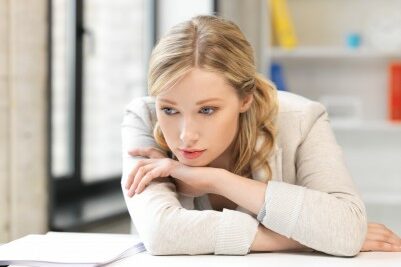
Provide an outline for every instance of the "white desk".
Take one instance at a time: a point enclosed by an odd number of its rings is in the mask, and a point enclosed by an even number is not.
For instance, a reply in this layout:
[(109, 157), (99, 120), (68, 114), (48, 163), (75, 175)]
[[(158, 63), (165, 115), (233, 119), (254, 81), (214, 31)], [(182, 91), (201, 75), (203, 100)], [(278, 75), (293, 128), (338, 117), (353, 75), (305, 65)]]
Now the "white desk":
[(355, 266), (368, 267), (401, 267), (401, 252), (388, 253), (384, 252), (362, 252), (355, 257), (349, 258), (336, 257), (323, 254), (310, 252), (289, 253), (275, 253), (252, 253), (245, 256), (229, 256), (205, 255), (187, 256), (183, 255), (177, 256), (153, 256), (147, 253), (141, 253), (108, 265), (110, 267), (133, 266), (157, 266), (192, 267), (219, 266), (240, 267), (244, 266), (261, 267), (302, 267), (325, 266), (329, 267), (348, 266), (357, 267)]
[[(212, 266), (225, 267), (223, 266), (234, 267), (250, 266), (255, 267), (305, 267), (321, 266), (328, 267), (334, 266), (357, 267), (359, 266), (364, 267), (401, 267), (401, 252), (361, 252), (355, 257), (337, 257), (315, 252), (283, 252), (261, 253), (252, 253), (245, 256), (200, 255), (191, 256), (187, 255), (169, 256), (152, 256), (147, 252), (143, 252), (107, 265), (107, 267), (138, 266), (142, 267), (149, 266), (199, 267)], [(10, 267), (17, 267), (17, 265), (10, 265)]]

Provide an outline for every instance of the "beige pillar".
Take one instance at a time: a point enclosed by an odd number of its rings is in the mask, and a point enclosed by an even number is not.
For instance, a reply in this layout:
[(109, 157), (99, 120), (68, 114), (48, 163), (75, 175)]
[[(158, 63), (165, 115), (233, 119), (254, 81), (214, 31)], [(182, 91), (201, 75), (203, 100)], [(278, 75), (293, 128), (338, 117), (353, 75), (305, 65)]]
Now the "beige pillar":
[(0, 0), (0, 12), (5, 14), (5, 16), (0, 15), (0, 25), (0, 54), (6, 56), (4, 61), (2, 55), (0, 60), (0, 82), (2, 86), (0, 90), (0, 107), (2, 111), (0, 117), (0, 143), (1, 147), (0, 160), (4, 159), (1, 164), (0, 175), (1, 194), (0, 237), (0, 242), (12, 240), (31, 233), (43, 233), (47, 231), (48, 207), (47, 147), (48, 143), (47, 128), (47, 104), (48, 98), (47, 77), (48, 73), (47, 64), (48, 43), (47, 38), (48, 25), (47, 14), (47, 0)]
[(9, 240), (9, 217), (10, 213), (9, 208), (9, 184), (10, 172), (9, 168), (10, 164), (9, 153), (9, 111), (10, 107), (9, 100), (9, 73), (8, 64), (9, 60), (8, 58), (9, 48), (7, 39), (9, 35), (9, 27), (8, 23), (9, 19), (9, 0), (0, 0), (0, 243), (5, 242)]

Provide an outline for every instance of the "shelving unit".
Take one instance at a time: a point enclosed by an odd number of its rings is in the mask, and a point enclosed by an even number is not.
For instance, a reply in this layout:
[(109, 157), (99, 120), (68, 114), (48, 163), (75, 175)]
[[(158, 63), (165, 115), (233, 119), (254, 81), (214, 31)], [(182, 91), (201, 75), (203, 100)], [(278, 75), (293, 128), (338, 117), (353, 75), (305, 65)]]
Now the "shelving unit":
[[(401, 62), (401, 43), (396, 32), (401, 22), (401, 13), (394, 10), (401, 10), (401, 1), (370, 1), (352, 0), (348, 1), (334, 0), (329, 1), (309, 0), (286, 0), (293, 21), (298, 39), (298, 46), (292, 50), (285, 49), (269, 44), (265, 52), (267, 63), (275, 62), (282, 66), (284, 78), (289, 91), (326, 104), (322, 99), (333, 98), (340, 104), (342, 98), (347, 99), (359, 112), (355, 118), (347, 120), (330, 113), (331, 124), (338, 142), (343, 149), (347, 164), (356, 185), (367, 207), (369, 221), (377, 221), (385, 224), (401, 235), (401, 182), (401, 123), (390, 122), (387, 118), (388, 64), (394, 61)], [(352, 32), (358, 32), (362, 37), (361, 46), (355, 49), (346, 47), (346, 35)], [(273, 32), (268, 21), (267, 32)], [(395, 38), (391, 44), (391, 38)]]
[(371, 59), (388, 59), (401, 60), (401, 51), (400, 53), (388, 51), (381, 51), (377, 49), (367, 48), (353, 49), (341, 47), (331, 46), (333, 47), (313, 46), (305, 46), (289, 50), (281, 48), (273, 47), (271, 50), (270, 57), (274, 60), (299, 59), (312, 60), (335, 59), (339, 59), (343, 60), (348, 59), (356, 60)]

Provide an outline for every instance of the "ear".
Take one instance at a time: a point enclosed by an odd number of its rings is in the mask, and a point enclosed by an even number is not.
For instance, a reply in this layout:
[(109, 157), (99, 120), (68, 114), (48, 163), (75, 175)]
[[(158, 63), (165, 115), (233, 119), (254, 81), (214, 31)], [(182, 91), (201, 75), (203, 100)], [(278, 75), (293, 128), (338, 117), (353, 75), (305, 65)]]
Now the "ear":
[(253, 101), (253, 94), (250, 94), (246, 96), (241, 100), (240, 113), (246, 112), (250, 107)]

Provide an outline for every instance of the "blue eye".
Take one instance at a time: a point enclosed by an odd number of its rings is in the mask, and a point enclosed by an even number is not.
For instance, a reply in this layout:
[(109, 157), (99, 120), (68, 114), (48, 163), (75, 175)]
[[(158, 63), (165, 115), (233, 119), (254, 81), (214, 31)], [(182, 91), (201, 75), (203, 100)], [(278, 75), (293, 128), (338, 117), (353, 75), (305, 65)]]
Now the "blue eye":
[[(202, 107), (200, 113), (208, 116), (212, 115), (218, 108), (214, 107)], [(166, 115), (171, 116), (169, 115), (174, 115), (178, 113), (175, 109), (168, 107), (163, 107), (159, 109), (162, 110)]]
[(208, 115), (211, 115), (213, 112), (214, 114), (215, 108), (211, 107), (205, 107), (200, 110), (208, 110), (212, 112), (208, 112), (202, 114)]
[(171, 111), (175, 110), (171, 108), (161, 108), (162, 112), (163, 110), (165, 114), (168, 115), (173, 115), (177, 113), (172, 113)]

